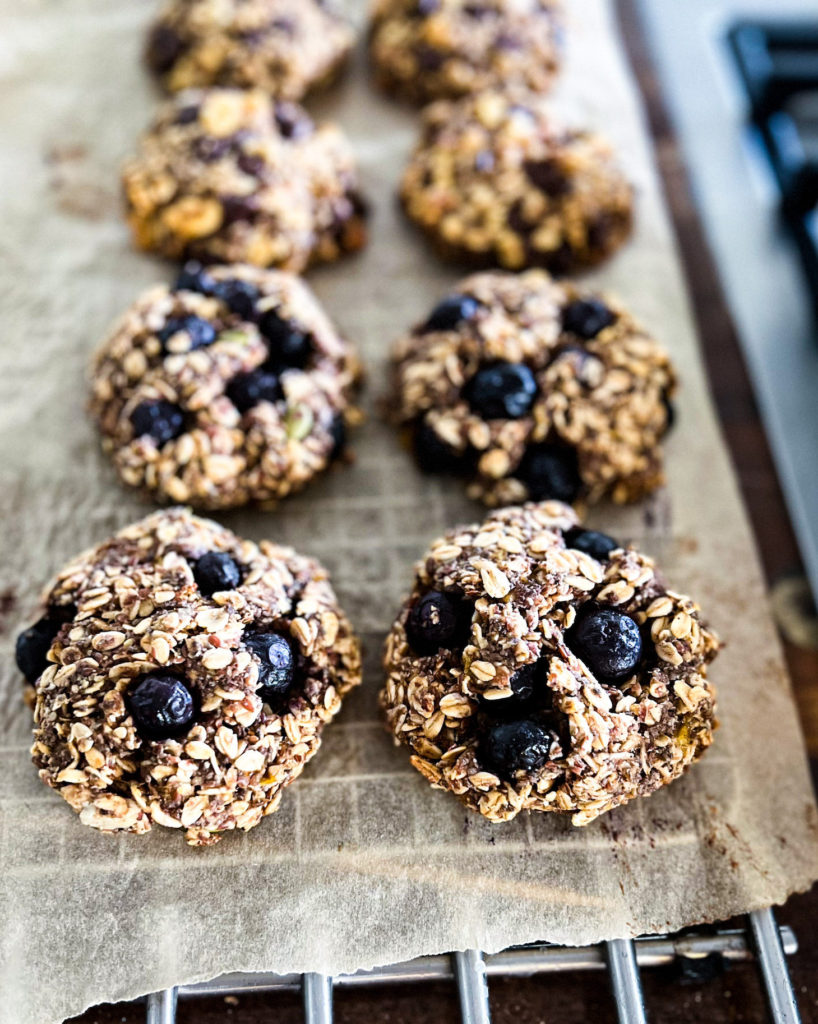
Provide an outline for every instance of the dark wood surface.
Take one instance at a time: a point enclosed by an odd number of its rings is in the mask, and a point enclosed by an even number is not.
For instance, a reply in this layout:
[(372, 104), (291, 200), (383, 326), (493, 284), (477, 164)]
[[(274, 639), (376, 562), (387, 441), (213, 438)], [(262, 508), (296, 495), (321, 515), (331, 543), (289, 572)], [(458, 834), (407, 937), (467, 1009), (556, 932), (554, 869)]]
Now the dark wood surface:
[[(632, 0), (620, 0), (623, 33), (644, 96), (667, 197), (672, 210), (709, 373), (710, 384), (757, 539), (769, 584), (801, 569), (800, 558), (742, 356), (692, 201), (679, 149), (673, 135)], [(663, 1024), (711, 1022), (765, 1022), (766, 1016), (759, 978), (754, 965), (738, 964), (704, 982), (692, 983), (676, 967), (642, 972), (650, 1020)], [(494, 1024), (577, 1024), (591, 1020), (598, 1024), (615, 1024), (616, 1017), (606, 978), (601, 972), (491, 982), (490, 993)], [(375, 992), (337, 991), (335, 1007), (338, 1024), (418, 1024), (430, 1022), (458, 1024), (460, 1018), (454, 985), (442, 984), (430, 986), (403, 986)], [(795, 897), (779, 912), (779, 920), (794, 927), (802, 948), (789, 962), (804, 1024), (818, 1024), (818, 892)], [(299, 996), (287, 994), (229, 999), (190, 1000), (179, 1005), (179, 1024), (215, 1024), (223, 1022), (295, 1024), (304, 1020)], [(818, 758), (818, 652), (784, 644), (811, 756)], [(124, 1004), (97, 1008), (76, 1019), (77, 1024), (141, 1024), (145, 1017), (143, 1005)]]

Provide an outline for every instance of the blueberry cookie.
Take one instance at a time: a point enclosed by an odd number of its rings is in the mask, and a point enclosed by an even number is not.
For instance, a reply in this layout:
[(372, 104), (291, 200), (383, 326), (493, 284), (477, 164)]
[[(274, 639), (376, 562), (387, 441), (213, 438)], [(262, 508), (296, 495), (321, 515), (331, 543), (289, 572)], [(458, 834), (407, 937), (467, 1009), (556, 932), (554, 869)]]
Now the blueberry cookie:
[(409, 334), (398, 341), (393, 352), (393, 418), (409, 432), (418, 463), (423, 470), (466, 478), (470, 495), (492, 506), (529, 500), (596, 501), (605, 495), (620, 503), (638, 500), (663, 483), (661, 440), (671, 423), (676, 377), (667, 354), (614, 298), (599, 296), (566, 281), (555, 281), (539, 269), (517, 274), (494, 270), (467, 277)]
[(287, 272), (240, 266), (203, 267), (189, 262), (172, 288), (161, 284), (147, 291), (126, 311), (96, 355), (92, 373), (91, 408), (122, 480), (160, 499), (210, 509), (233, 508), (250, 502), (269, 505), (302, 487), (344, 453), (346, 426), (360, 416), (350, 401), (361, 372), (355, 354), (337, 332), (305, 283)]
[(330, 261), (365, 244), (364, 207), (358, 191), (355, 163), (346, 139), (334, 124), (315, 125), (301, 107), (286, 101), (275, 101), (260, 90), (217, 89), (184, 91), (162, 105), (137, 154), (127, 162), (122, 172), (128, 219), (137, 245), (172, 259), (191, 257), (214, 262), (245, 262), (300, 272), (313, 263)]
[(146, 62), (165, 87), (171, 91), (213, 85), (261, 88), (278, 98), (299, 100), (309, 91), (330, 81), (348, 57), (353, 41), (353, 32), (331, 3), (320, 0), (169, 0), (150, 30), (146, 50)]
[(183, 830), (188, 843), (208, 846), (232, 829), (250, 829), (278, 808), (284, 787), (296, 779), (319, 746), (322, 729), (341, 708), (342, 697), (360, 682), (360, 648), (321, 565), (287, 548), (265, 541), (258, 546), (180, 508), (151, 515), (68, 564), (44, 593), (41, 619), (17, 639), (17, 663), (35, 692), (33, 760), (44, 783), (57, 790), (88, 825), (106, 832), (147, 832), (153, 823)]
[(369, 43), (370, 57), (377, 82), (384, 90), (418, 103), (444, 98), (455, 98), (492, 87), (515, 86), (541, 93), (549, 88), (559, 67), (562, 29), (559, 0), (376, 0), (372, 14)]
[(424, 110), (422, 135), (403, 177), (400, 194), (406, 213), (427, 235), (443, 257), (479, 266), (499, 265), (511, 269), (538, 266), (561, 275), (601, 262), (623, 244), (632, 226), (632, 190), (616, 162), (608, 143), (592, 132), (562, 126), (553, 119), (543, 101), (532, 94), (511, 95), (498, 91), (485, 91), (457, 102), (439, 101)]
[(386, 685), (380, 696), (390, 731), (411, 750), (411, 763), (434, 787), (449, 790), (493, 822), (507, 821), (523, 810), (569, 812), (574, 825), (585, 825), (605, 811), (653, 791), (679, 777), (711, 745), (716, 701), (706, 670), (720, 642), (701, 620), (696, 603), (666, 588), (651, 559), (605, 535), (582, 529), (571, 507), (553, 502), (500, 509), (482, 523), (453, 530), (432, 545), (417, 569), (413, 589), (392, 628), (385, 649)]

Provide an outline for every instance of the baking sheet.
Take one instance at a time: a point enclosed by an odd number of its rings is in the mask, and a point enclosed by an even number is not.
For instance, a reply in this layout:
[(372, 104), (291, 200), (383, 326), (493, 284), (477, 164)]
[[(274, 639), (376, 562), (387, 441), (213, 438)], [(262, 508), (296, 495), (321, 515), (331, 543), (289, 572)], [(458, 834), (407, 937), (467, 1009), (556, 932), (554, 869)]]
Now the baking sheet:
[[(65, 803), (41, 785), (28, 759), (29, 723), (11, 653), (17, 630), (28, 622), (39, 586), (68, 558), (149, 509), (117, 484), (84, 413), (86, 361), (108, 324), (142, 287), (171, 274), (171, 268), (133, 252), (119, 212), (117, 169), (149, 117), (155, 95), (137, 60), (151, 5), (121, 0), (2, 0), (0, 42), (0, 516), (0, 800), (0, 975), (4, 1021), (39, 1024), (75, 1014), (87, 1006), (233, 970), (342, 972), (449, 949), (478, 946), (488, 951), (539, 939), (575, 943), (679, 927), (782, 901), (818, 877), (816, 814), (797, 721), (745, 516), (711, 408), (636, 94), (606, 0), (573, 3), (566, 74), (554, 103), (560, 112), (611, 134), (638, 189), (637, 237), (593, 279), (621, 294), (673, 352), (684, 378), (678, 425), (668, 444), (669, 487), (642, 507), (597, 510), (590, 521), (623, 538), (631, 538), (660, 559), (675, 586), (694, 594), (729, 645), (714, 665), (723, 726), (709, 755), (683, 781), (577, 831), (557, 816), (522, 817), (493, 827), (444, 793), (432, 792), (381, 728), (375, 705), (382, 638), (409, 582), (410, 567), (431, 538), (452, 524), (482, 514), (454, 485), (419, 477), (391, 431), (373, 416), (356, 441), (359, 461), (271, 513), (245, 512), (219, 518), (241, 534), (287, 541), (325, 561), (366, 646), (367, 675), (301, 780), (286, 793), (280, 812), (249, 833), (229, 836), (212, 849), (187, 849), (178, 834), (157, 828), (146, 837), (107, 837), (81, 826)], [(360, 256), (311, 275), (311, 281), (345, 332), (359, 343), (369, 367), (369, 405), (383, 389), (386, 346), (456, 279), (402, 221), (392, 196), (416, 128), (416, 116), (370, 91), (360, 58), (346, 83), (312, 110), (339, 118), (353, 138), (374, 210), (371, 246)]]

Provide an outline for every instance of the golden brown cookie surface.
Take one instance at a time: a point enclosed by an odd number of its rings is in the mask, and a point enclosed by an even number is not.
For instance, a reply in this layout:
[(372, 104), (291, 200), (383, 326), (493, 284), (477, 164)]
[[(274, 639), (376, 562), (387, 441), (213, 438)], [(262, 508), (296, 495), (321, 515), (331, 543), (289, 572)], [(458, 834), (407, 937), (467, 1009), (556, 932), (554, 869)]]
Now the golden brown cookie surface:
[(488, 516), (484, 522), (455, 529), (433, 543), (418, 567), (412, 591), (394, 623), (385, 648), (386, 685), (380, 696), (390, 732), (410, 750), (412, 764), (433, 786), (455, 793), (468, 807), (496, 822), (510, 820), (522, 810), (569, 812), (575, 825), (586, 824), (607, 810), (655, 790), (679, 777), (711, 744), (716, 700), (706, 670), (719, 648), (718, 640), (702, 621), (695, 602), (668, 589), (649, 558), (609, 537), (581, 529), (573, 510), (556, 502), (505, 508)]
[(361, 372), (352, 348), (341, 338), (306, 284), (291, 274), (242, 265), (205, 268), (189, 263), (172, 289), (161, 284), (145, 293), (126, 311), (98, 352), (93, 366), (91, 410), (100, 425), (104, 445), (124, 482), (165, 501), (186, 503), (201, 509), (231, 508), (251, 503), (269, 505), (298, 490), (343, 454), (347, 427), (360, 417), (351, 400)]
[(617, 300), (549, 277), (544, 271), (533, 270), (518, 274), (496, 271), (473, 275), (460, 282), (423, 323), (397, 342), (393, 350), (393, 420), (410, 430), (420, 468), (466, 479), (470, 495), (492, 506), (545, 499), (596, 501), (605, 496), (620, 502), (639, 500), (662, 483), (662, 440), (673, 416), (670, 401), (675, 391), (675, 374), (667, 354)]
[(170, 91), (212, 85), (262, 88), (274, 96), (298, 101), (313, 88), (329, 81), (347, 58), (353, 42), (353, 31), (330, 3), (313, 0), (169, 0), (149, 32), (145, 55), (148, 65)]
[(245, 262), (300, 272), (313, 263), (332, 261), (365, 243), (364, 208), (357, 186), (357, 173), (351, 148), (340, 130), (332, 124), (316, 125), (297, 104), (274, 100), (260, 90), (215, 89), (183, 91), (161, 106), (154, 122), (141, 139), (138, 153), (127, 161), (122, 171), (128, 218), (137, 246), (176, 260), (191, 257), (211, 262)]
[(322, 728), (340, 710), (342, 697), (360, 681), (359, 647), (321, 565), (287, 548), (267, 542), (256, 545), (180, 508), (150, 515), (74, 561), (59, 573), (43, 597), (43, 623), (52, 623), (50, 644), (18, 644), (18, 658), (35, 690), (33, 759), (43, 781), (58, 791), (88, 825), (107, 832), (146, 832), (155, 824), (183, 830), (188, 843), (208, 846), (230, 829), (250, 829), (278, 807), (283, 791), (319, 748)]
[(370, 57), (377, 82), (387, 91), (420, 103), (442, 98), (453, 98), (493, 87), (517, 86), (541, 93), (549, 88), (559, 67), (561, 54), (561, 6), (557, 0), (374, 0), (369, 39)]
[(561, 275), (604, 261), (622, 245), (632, 230), (632, 189), (618, 165), (609, 144), (598, 134), (561, 125), (552, 115), (545, 101), (532, 94), (488, 90), (456, 102), (440, 101), (424, 109), (421, 136), (402, 178), (400, 197), (407, 215), (423, 230), (443, 257), (478, 266), (500, 266), (514, 270), (537, 266)]

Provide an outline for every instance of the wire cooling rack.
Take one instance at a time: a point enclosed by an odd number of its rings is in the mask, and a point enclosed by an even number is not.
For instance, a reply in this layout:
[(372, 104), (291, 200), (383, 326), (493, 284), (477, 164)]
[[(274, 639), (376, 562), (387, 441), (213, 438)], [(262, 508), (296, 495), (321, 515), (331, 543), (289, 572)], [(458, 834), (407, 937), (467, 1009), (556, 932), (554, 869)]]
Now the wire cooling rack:
[(799, 1024), (800, 1016), (784, 956), (797, 952), (797, 939), (789, 927), (778, 927), (773, 912), (769, 909), (750, 913), (745, 928), (610, 941), (596, 945), (573, 947), (544, 944), (515, 948), (487, 956), (476, 950), (421, 957), (405, 963), (334, 977), (314, 973), (282, 975), (259, 973), (228, 974), (207, 982), (185, 985), (155, 993), (147, 997), (146, 1024), (175, 1024), (177, 1001), (188, 997), (223, 996), (280, 991), (302, 991), (306, 1024), (332, 1024), (334, 987), (360, 987), (450, 981), (457, 985), (462, 1024), (490, 1024), (488, 979), (492, 977), (524, 977), (544, 973), (592, 970), (607, 970), (620, 1024), (648, 1024), (640, 979), (640, 968), (672, 963), (678, 957), (696, 959), (715, 954), (731, 961), (757, 960), (772, 1024)]

